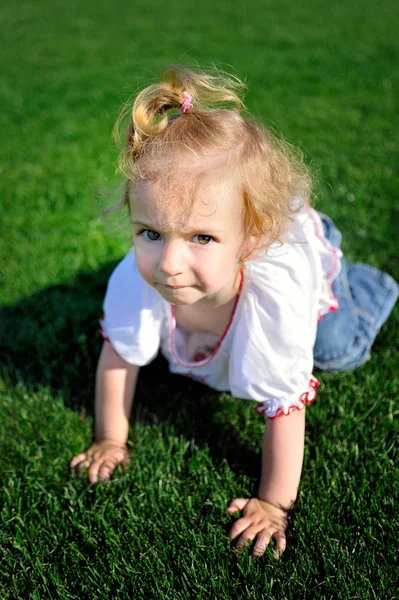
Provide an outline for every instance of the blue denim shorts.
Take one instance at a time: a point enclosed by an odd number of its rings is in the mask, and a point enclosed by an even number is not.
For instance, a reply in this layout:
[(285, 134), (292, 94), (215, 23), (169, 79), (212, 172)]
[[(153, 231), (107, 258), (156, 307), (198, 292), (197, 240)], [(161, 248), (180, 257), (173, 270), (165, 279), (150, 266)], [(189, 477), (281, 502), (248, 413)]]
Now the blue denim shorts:
[[(332, 285), (332, 289), (339, 302), (339, 310), (326, 314), (319, 323), (314, 350), (314, 366), (325, 371), (336, 372), (353, 370), (367, 361), (370, 357), (370, 349), (379, 331), (389, 316), (396, 302), (399, 291), (399, 286), (391, 276), (369, 265), (360, 263), (348, 264), (346, 260), (342, 258), (342, 270)], [(320, 213), (323, 225), (325, 236), (335, 248), (339, 248), (342, 236), (329, 217)]]

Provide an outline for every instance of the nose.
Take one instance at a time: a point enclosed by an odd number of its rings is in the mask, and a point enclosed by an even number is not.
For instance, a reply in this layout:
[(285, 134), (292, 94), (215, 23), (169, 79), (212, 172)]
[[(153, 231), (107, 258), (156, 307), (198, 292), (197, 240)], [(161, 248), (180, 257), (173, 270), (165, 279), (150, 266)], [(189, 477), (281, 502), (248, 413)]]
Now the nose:
[(170, 277), (178, 275), (182, 273), (184, 269), (184, 250), (181, 244), (177, 240), (175, 241), (165, 243), (161, 257), (159, 267), (161, 272), (165, 275)]

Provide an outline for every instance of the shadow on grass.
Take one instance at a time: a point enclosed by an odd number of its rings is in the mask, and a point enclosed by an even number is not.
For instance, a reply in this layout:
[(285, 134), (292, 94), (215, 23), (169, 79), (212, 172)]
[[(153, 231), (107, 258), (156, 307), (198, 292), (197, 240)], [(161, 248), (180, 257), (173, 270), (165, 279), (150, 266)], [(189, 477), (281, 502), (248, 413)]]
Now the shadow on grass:
[[(61, 395), (67, 407), (79, 413), (83, 407), (90, 414), (93, 410), (95, 371), (102, 343), (99, 322), (102, 312), (102, 303), (107, 281), (117, 262), (110, 262), (97, 272), (79, 274), (72, 284), (54, 286), (41, 291), (12, 305), (0, 308), (0, 374), (4, 374), (13, 386), (22, 381), (30, 390), (48, 386), (54, 395)], [(207, 387), (181, 376), (169, 374), (166, 360), (159, 356), (151, 365), (141, 369), (131, 422), (167, 422), (171, 424), (176, 434), (195, 441), (200, 447), (206, 445), (216, 463), (226, 458), (232, 468), (249, 476), (257, 478), (260, 472), (260, 443), (237, 433), (237, 428), (242, 432), (245, 427), (246, 418), (240, 402), (232, 408), (233, 400), (227, 400)], [(233, 410), (235, 417), (235, 426), (229, 416)]]

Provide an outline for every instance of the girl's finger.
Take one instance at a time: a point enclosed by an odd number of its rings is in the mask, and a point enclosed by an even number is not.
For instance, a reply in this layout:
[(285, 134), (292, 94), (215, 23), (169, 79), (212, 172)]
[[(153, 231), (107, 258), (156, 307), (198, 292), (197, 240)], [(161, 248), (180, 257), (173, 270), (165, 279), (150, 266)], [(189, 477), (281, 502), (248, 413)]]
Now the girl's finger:
[(243, 510), (247, 504), (249, 502), (250, 498), (235, 498), (230, 504), (227, 509), (228, 513), (233, 513), (237, 511), (238, 510)]
[(115, 466), (112, 462), (108, 461), (103, 463), (102, 463), (98, 471), (98, 477), (101, 481), (105, 481), (109, 479), (111, 475), (115, 468)]
[(254, 560), (258, 558), (263, 555), (266, 549), (270, 542), (271, 538), (271, 534), (267, 532), (260, 532), (257, 537), (253, 552), (252, 551), (252, 556)]
[(79, 464), (83, 462), (86, 458), (86, 453), (81, 453), (72, 458), (72, 459), (69, 464), (70, 469), (74, 469), (78, 467)]
[(276, 559), (280, 558), (283, 552), (285, 551), (286, 547), (286, 538), (284, 533), (280, 532), (276, 532), (273, 536), (276, 542), (276, 546), (273, 555)]
[[(251, 523), (250, 519), (243, 517), (235, 521), (229, 532), (228, 536), (231, 540), (235, 540), (238, 537), (246, 530), (248, 530)], [(254, 535), (252, 539), (255, 537)]]
[(239, 550), (243, 549), (247, 544), (249, 545), (254, 540), (256, 536), (256, 532), (255, 531), (250, 529), (251, 528), (247, 528), (245, 532), (243, 533), (238, 541), (235, 545), (236, 549)]
[(75, 468), (75, 470), (81, 471), (85, 469), (89, 468), (92, 463), (92, 459), (86, 456)]
[(99, 467), (100, 469), (101, 464), (99, 461), (95, 461), (90, 464), (88, 471), (88, 476), (89, 482), (93, 485), (97, 483), (98, 477)]

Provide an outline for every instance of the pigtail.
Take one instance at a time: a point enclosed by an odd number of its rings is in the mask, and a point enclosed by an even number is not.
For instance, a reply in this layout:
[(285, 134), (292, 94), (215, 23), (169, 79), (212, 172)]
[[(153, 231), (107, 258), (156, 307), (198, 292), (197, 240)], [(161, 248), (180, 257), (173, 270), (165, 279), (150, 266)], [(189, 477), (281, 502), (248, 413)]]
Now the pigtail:
[(195, 116), (195, 112), (212, 108), (225, 107), (232, 104), (239, 111), (244, 105), (239, 95), (246, 86), (236, 77), (217, 71), (215, 76), (201, 72), (195, 72), (181, 65), (173, 65), (164, 72), (161, 82), (149, 86), (140, 92), (135, 99), (131, 111), (127, 106), (122, 112), (115, 125), (114, 136), (118, 145), (120, 141), (119, 131), (121, 123), (130, 111), (130, 113), (124, 157), (120, 158), (119, 170), (126, 175), (126, 161), (131, 166), (133, 162), (137, 160), (149, 140), (163, 133), (166, 129), (180, 114), (175, 111), (181, 107), (185, 99), (183, 92), (188, 92), (192, 99), (192, 106), (185, 116), (190, 114)]
[(193, 97), (193, 106), (198, 109), (214, 108), (233, 104), (238, 111), (244, 106), (240, 95), (246, 86), (235, 76), (214, 69), (215, 73), (214, 75), (199, 71), (195, 72), (182, 65), (173, 65), (164, 74), (164, 81), (169, 83), (174, 89), (178, 89), (182, 93), (184, 89)]
[(180, 90), (165, 82), (151, 85), (139, 93), (134, 102), (128, 132), (126, 148), (126, 154), (133, 160), (139, 155), (142, 147), (146, 140), (162, 133), (168, 125), (169, 121), (167, 111), (178, 108), (182, 103), (184, 99)]

